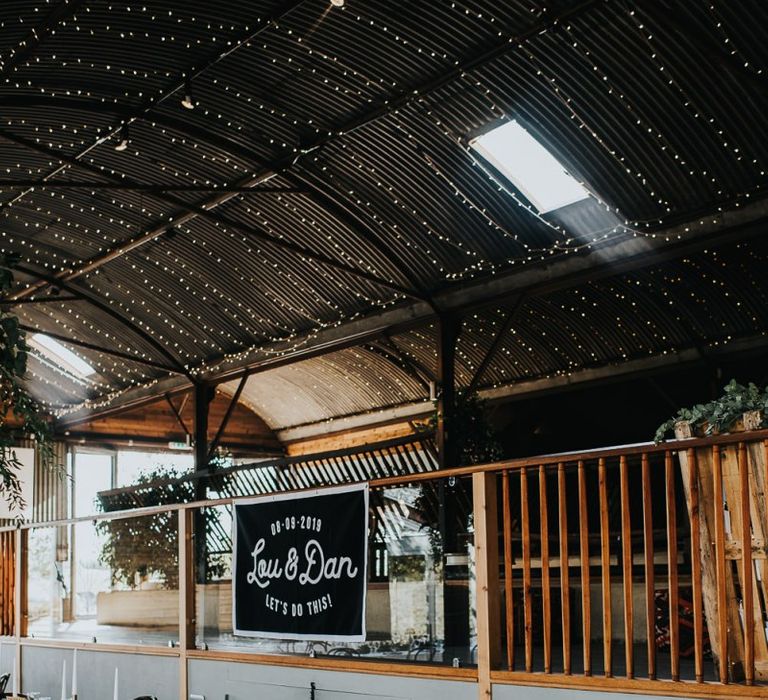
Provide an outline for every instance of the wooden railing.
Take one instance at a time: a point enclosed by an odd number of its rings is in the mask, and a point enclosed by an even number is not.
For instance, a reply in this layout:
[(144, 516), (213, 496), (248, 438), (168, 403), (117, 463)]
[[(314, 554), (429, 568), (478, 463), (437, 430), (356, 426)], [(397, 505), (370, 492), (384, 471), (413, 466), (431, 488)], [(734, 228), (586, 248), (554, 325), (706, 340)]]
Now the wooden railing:
[[(432, 490), (472, 475), (477, 648), (472, 650), (480, 696), (486, 699), (495, 684), (542, 685), (688, 697), (768, 697), (768, 639), (766, 632), (768, 593), (768, 562), (766, 558), (768, 463), (768, 430), (707, 438), (537, 457), (435, 472), (424, 470), (369, 479), (372, 490), (422, 482)], [(229, 658), (256, 663), (277, 663), (274, 658), (245, 653), (212, 652), (195, 648), (193, 514), (197, 509), (230, 504), (236, 499), (229, 497), (200, 502), (144, 507), (45, 524), (49, 526), (179, 511), (179, 665), (184, 678), (187, 658)], [(40, 640), (25, 640), (25, 581), (26, 532), (43, 524), (30, 523), (0, 530), (7, 541), (3, 561), (15, 560), (15, 571), (2, 570), (15, 605), (2, 618), (13, 616), (17, 644), (40, 644)], [(284, 660), (278, 663), (416, 675), (470, 680), (475, 670), (319, 658)], [(314, 479), (329, 478), (334, 470), (312, 467), (310, 486), (322, 486)], [(305, 480), (298, 474), (295, 488), (301, 488)], [(354, 472), (345, 473), (344, 480), (354, 480)], [(466, 508), (458, 520), (468, 522)]]
[[(481, 468), (500, 490), (497, 526), (500, 560), (498, 594), (503, 612), (499, 633), (504, 639), (501, 659), (489, 659), (496, 681), (545, 683), (542, 673), (558, 684), (672, 693), (711, 693), (712, 683), (750, 686), (768, 679), (768, 561), (765, 554), (768, 523), (764, 494), (768, 485), (768, 434), (764, 431), (654, 445), (650, 444), (513, 461)], [(677, 681), (689, 681), (682, 692)]]

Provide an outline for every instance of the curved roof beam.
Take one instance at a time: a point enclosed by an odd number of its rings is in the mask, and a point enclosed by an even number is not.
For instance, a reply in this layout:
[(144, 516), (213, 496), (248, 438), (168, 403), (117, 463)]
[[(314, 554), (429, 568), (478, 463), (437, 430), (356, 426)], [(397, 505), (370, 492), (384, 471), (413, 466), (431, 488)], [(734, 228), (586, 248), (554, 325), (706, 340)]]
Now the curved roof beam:
[[(557, 14), (545, 17), (532, 25), (525, 31), (515, 36), (500, 34), (501, 38), (489, 46), (487, 42), (476, 47), (447, 71), (431, 76), (426, 80), (381, 100), (377, 106), (361, 114), (355, 115), (329, 132), (302, 145), (299, 158), (324, 146), (347, 134), (354, 132), (416, 101), (463, 76), (466, 72), (474, 70), (502, 56), (516, 46), (566, 21), (572, 20), (587, 10), (607, 0), (585, 0)], [(292, 156), (265, 166), (264, 171), (250, 180), (255, 185), (278, 172), (289, 169), (298, 159)], [(142, 109), (137, 111), (134, 118), (142, 117), (176, 91), (183, 87), (184, 82), (177, 82), (164, 91), (161, 97), (148, 101)], [(267, 27), (301, 3), (300, 0), (282, 6), (251, 38), (256, 36)], [(243, 39), (228, 51), (215, 57), (213, 61), (200, 69), (190, 71), (189, 76), (193, 77), (200, 74), (226, 56), (234, 52), (249, 39)], [(95, 147), (115, 134), (120, 127), (118, 126), (73, 157), (76, 162)], [(47, 174), (43, 179), (49, 179), (65, 169), (67, 165), (62, 165)], [(223, 202), (220, 201), (205, 208), (207, 210)], [(409, 296), (418, 296), (411, 292)], [(55, 156), (62, 161), (60, 155)]]
[[(110, 305), (105, 303), (92, 291), (80, 285), (73, 285), (59, 279), (52, 275), (40, 272), (22, 264), (19, 264), (8, 268), (45, 282), (77, 296), (110, 316), (153, 347), (167, 359), (176, 373), (181, 374), (192, 380), (193, 376), (189, 370), (183, 366), (182, 362), (176, 357), (162, 344), (146, 331), (113, 309)], [(44, 328), (40, 330), (45, 334)]]
[(105, 348), (91, 343), (75, 339), (69, 336), (55, 333), (50, 331), (24, 324), (19, 324), (20, 329), (29, 333), (41, 333), (58, 341), (100, 353), (116, 357), (124, 360), (167, 372), (173, 374), (180, 374), (179, 370), (168, 365), (148, 360), (139, 356), (110, 349)]
[[(263, 241), (315, 260), (320, 263), (415, 299), (423, 299), (418, 293), (406, 287), (332, 258), (302, 246), (266, 233), (259, 229), (216, 214), (211, 209), (233, 198), (241, 188), (248, 188), (248, 182), (254, 188), (269, 177), (271, 173), (257, 179), (249, 178), (233, 191), (224, 191), (193, 206), (168, 194), (157, 197), (180, 208), (165, 222), (139, 234), (103, 254), (86, 261), (78, 268), (60, 273), (54, 279), (66, 281), (72, 280), (105, 264), (157, 238), (170, 228), (182, 225), (200, 216), (229, 227), (235, 228)], [(129, 179), (105, 173), (97, 167), (65, 155), (0, 128), (1, 137), (57, 160), (94, 173), (115, 182), (140, 186)], [(49, 283), (43, 280), (8, 297), (12, 300), (19, 300), (37, 292)]]
[(435, 310), (430, 293), (408, 270), (407, 264), (400, 251), (395, 247), (387, 245), (380, 237), (348, 204), (334, 196), (334, 192), (327, 192), (304, 175), (287, 172), (282, 175), (288, 180), (307, 190), (307, 194), (324, 210), (375, 248), (388, 259), (396, 260), (401, 273), (406, 277), (410, 285), (419, 291), (418, 298), (425, 301)]
[(31, 29), (19, 43), (0, 59), (0, 76), (4, 76), (21, 63), (32, 58), (39, 46), (50, 36), (55, 32), (56, 27), (70, 17), (84, 4), (84, 0), (63, 0), (57, 4), (53, 8), (40, 24)]
[[(305, 191), (324, 210), (354, 232), (388, 259), (397, 260), (400, 272), (407, 280), (411, 289), (399, 286), (394, 290), (414, 298), (426, 301), (431, 304), (429, 291), (412, 275), (408, 273), (405, 261), (395, 248), (386, 244), (372, 228), (346, 204), (311, 180), (307, 175), (290, 173), (289, 166), (284, 169), (278, 168), (282, 176), (296, 183), (295, 191)], [(223, 137), (219, 137), (203, 129), (191, 126), (182, 120), (153, 114), (139, 119), (161, 124), (234, 155), (246, 156), (262, 165), (263, 159), (255, 152)], [(119, 105), (105, 105), (101, 102), (45, 96), (31, 96), (10, 99), (5, 106), (28, 107), (47, 106), (59, 108), (69, 108), (102, 113), (111, 111), (117, 114), (130, 112), (126, 109), (121, 109)], [(158, 193), (169, 192), (161, 187), (127, 182), (121, 177), (120, 181), (126, 189), (144, 189)], [(257, 191), (247, 186), (202, 188), (207, 191), (230, 192), (242, 192)], [(23, 182), (29, 188), (41, 188), (49, 185), (45, 183)], [(205, 217), (211, 208), (206, 205), (203, 211), (192, 210)], [(379, 278), (368, 280), (390, 286)], [(178, 205), (178, 199), (175, 203), (168, 197), (159, 196), (164, 200)], [(317, 256), (305, 250), (303, 254), (309, 257)], [(53, 183), (53, 186), (63, 187), (66, 183)], [(77, 163), (77, 167), (88, 167), (85, 163)], [(355, 274), (349, 265), (347, 272)], [(326, 259), (317, 261), (328, 263)], [(0, 204), (0, 209), (7, 205)], [(103, 172), (97, 169), (93, 172)]]
[[(141, 107), (133, 112), (131, 116), (120, 124), (112, 128), (105, 134), (100, 136), (73, 156), (75, 160), (81, 159), (96, 147), (116, 134), (122, 128), (124, 124), (129, 123), (147, 113), (187, 85), (189, 81), (199, 76), (258, 37), (261, 33), (281, 20), (294, 9), (303, 4), (304, 0), (290, 0), (281, 4), (265, 18), (258, 17), (254, 19), (260, 26), (253, 32), (249, 28), (228, 43), (228, 48), (223, 51), (217, 51), (199, 64), (191, 66), (180, 72), (180, 77), (176, 78), (154, 95), (145, 100)], [(61, 165), (49, 172), (40, 179), (44, 180), (53, 177), (66, 169), (67, 165)], [(16, 199), (24, 196), (29, 191), (24, 191)]]

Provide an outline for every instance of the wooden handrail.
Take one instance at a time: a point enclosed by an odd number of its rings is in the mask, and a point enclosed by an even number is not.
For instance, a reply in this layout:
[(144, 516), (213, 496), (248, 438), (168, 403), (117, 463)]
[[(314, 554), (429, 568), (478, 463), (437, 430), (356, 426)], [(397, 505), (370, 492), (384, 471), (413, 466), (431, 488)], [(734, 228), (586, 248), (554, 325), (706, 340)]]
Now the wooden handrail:
[[(372, 489), (475, 475), (472, 482), (492, 485), (485, 507), (495, 509), (495, 488), (502, 486), (500, 529), (494, 533), (495, 516), (489, 518), (485, 545), (476, 551), (483, 553), (491, 539), (503, 545), (503, 577), (489, 583), (507, 594), (505, 629), (508, 640), (505, 673), (484, 666), (483, 677), (503, 682), (529, 682), (542, 669), (555, 684), (573, 684), (619, 691), (631, 688), (670, 689), (670, 681), (660, 677), (652, 640), (647, 641), (647, 671), (642, 670), (644, 654), (633, 655), (636, 629), (650, 637), (653, 631), (650, 616), (657, 608), (655, 581), (666, 582), (670, 609), (671, 680), (680, 680), (681, 643), (677, 612), (681, 584), (692, 586), (693, 639), (696, 689), (711, 687), (704, 683), (705, 621), (720, 632), (718, 695), (727, 681), (755, 682), (756, 628), (747, 627), (741, 640), (746, 665), (743, 678), (732, 678), (724, 636), (733, 632), (732, 621), (724, 610), (731, 602), (731, 563), (724, 569), (725, 560), (741, 562), (745, 609), (749, 612), (763, 594), (752, 596), (754, 555), (750, 540), (750, 516), (755, 524), (753, 458), (750, 449), (768, 453), (768, 430), (654, 444), (650, 443), (538, 456), (445, 470), (379, 478), (368, 481)], [(231, 505), (249, 496), (130, 509), (71, 519), (4, 527), (0, 531), (21, 530), (14, 539), (23, 541), (29, 529), (182, 511), (188, 518), (194, 509)], [(603, 677), (585, 681), (594, 666), (599, 673), (599, 656), (570, 636), (572, 623), (581, 625), (582, 636), (591, 637), (590, 611), (601, 604), (603, 615)], [(713, 617), (707, 599), (706, 547), (714, 545), (718, 607)], [(624, 670), (613, 667), (613, 646), (621, 645), (620, 634), (613, 638), (611, 607), (622, 603), (623, 641)], [(514, 669), (512, 610), (522, 611), (524, 656), (521, 671)], [(561, 617), (562, 670), (551, 652), (552, 617)], [(543, 622), (544, 665), (541, 669), (533, 644)], [(688, 506), (687, 516), (677, 510), (676, 481), (683, 485)], [(716, 506), (725, 504), (733, 510), (732, 531)], [(548, 599), (539, 613), (533, 595), (539, 585)], [(513, 560), (513, 531), (521, 537), (521, 559)], [(189, 634), (192, 597), (179, 624)], [(193, 649), (190, 635), (180, 656), (208, 656)], [(188, 542), (179, 551), (188, 568), (193, 555)], [(618, 496), (618, 510), (610, 512), (611, 487)], [(599, 504), (599, 520), (594, 518), (586, 503)], [(560, 612), (551, 610), (552, 597), (560, 595)], [(644, 610), (647, 616), (646, 624), (635, 623), (635, 615)], [(292, 492), (321, 491), (321, 487), (295, 488)], [(743, 533), (738, 556), (731, 540), (737, 539)], [(513, 586), (513, 569), (521, 565), (522, 570)], [(662, 501), (655, 510), (652, 495), (657, 493)], [(422, 436), (401, 439), (402, 447)], [(541, 566), (541, 579), (532, 575), (532, 569)], [(22, 634), (19, 606), (15, 621)], [(520, 498), (509, 498), (519, 484)], [(714, 522), (712, 542), (706, 527)], [(712, 465), (706, 464), (698, 455), (708, 455)], [(618, 595), (612, 594), (612, 585), (620, 584)], [(549, 515), (548, 498), (552, 496), (552, 519)], [(593, 586), (599, 593), (593, 599), (589, 592)], [(733, 695), (744, 694), (736, 684)], [(487, 649), (478, 658), (488, 658)]]

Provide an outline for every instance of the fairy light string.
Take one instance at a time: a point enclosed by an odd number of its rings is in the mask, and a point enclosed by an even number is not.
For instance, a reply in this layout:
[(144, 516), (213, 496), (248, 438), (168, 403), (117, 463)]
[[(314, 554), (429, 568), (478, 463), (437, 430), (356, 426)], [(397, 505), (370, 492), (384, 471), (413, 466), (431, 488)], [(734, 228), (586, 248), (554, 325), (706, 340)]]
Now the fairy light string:
[[(407, 106), (351, 134), (338, 133), (316, 108), (288, 109), (240, 76), (229, 76), (225, 57), (217, 67), (195, 78), (196, 92), (207, 97), (186, 117), (197, 128), (228, 131), (234, 151), (239, 139), (268, 158), (288, 151), (301, 157), (294, 167), (340, 191), (375, 231), (408, 253), (432, 263), (436, 284), (449, 284), (585, 251), (632, 237), (669, 235), (651, 230), (666, 220), (633, 221), (595, 196), (595, 200), (618, 216), (620, 224), (581, 236), (541, 216), (506, 183), (500, 181), (466, 146), (466, 136), (444, 122), (438, 104), (445, 92), (414, 96)], [(113, 269), (130, 270), (129, 280), (94, 270), (78, 280), (177, 354), (196, 373), (204, 374), (218, 365), (200, 358), (216, 356), (233, 363), (261, 356), (281, 357), (307, 345), (320, 332), (404, 302), (406, 298), (368, 283), (350, 285), (344, 274), (300, 255), (287, 261), (276, 251), (223, 224), (196, 221), (179, 227), (179, 236), (201, 254), (192, 260), (176, 243), (162, 239), (124, 256)], [(310, 26), (308, 18), (275, 20), (258, 39), (237, 44), (231, 37), (250, 29), (240, 21), (214, 22), (180, 11), (165, 15), (145, 6), (129, 4), (120, 8), (120, 19), (136, 14), (152, 19), (155, 28), (141, 32), (86, 6), (62, 26), (61, 36), (84, 35), (125, 45), (137, 39), (179, 47), (181, 65), (217, 47), (240, 60), (269, 63), (272, 76), (288, 72), (326, 97), (334, 95), (333, 109), (358, 108), (403, 91), (395, 69), (383, 65), (378, 76), (333, 49), (324, 25)], [(2, 124), (63, 155), (88, 149), (81, 161), (109, 175), (123, 179), (151, 169), (153, 180), (207, 185), (237, 182), (258, 172), (259, 164), (237, 152), (217, 152), (203, 140), (175, 130), (148, 112), (132, 119), (129, 150), (117, 157), (111, 137), (125, 120), (118, 115), (42, 114), (38, 123), (12, 109)], [(33, 189), (6, 207), (0, 229), (1, 250), (21, 251), (25, 261), (52, 272), (71, 270), (169, 217), (167, 205), (152, 196), (103, 195), (86, 191), (57, 192)], [(660, 184), (633, 163), (592, 122), (569, 82), (542, 59), (552, 45), (565, 48), (591, 72), (609, 100), (618, 103), (682, 177), (692, 177), (741, 204), (761, 193), (762, 183), (729, 193), (719, 172), (691, 162), (698, 154), (684, 154), (613, 78), (575, 24), (563, 24), (558, 32), (511, 45), (510, 51), (565, 109), (581, 133), (614, 162), (668, 214), (676, 209)], [(136, 68), (93, 57), (61, 58), (53, 48), (15, 66), (0, 82), (4, 89), (124, 105), (139, 104), (170, 113), (178, 69)], [(360, 141), (386, 132), (382, 124), (403, 137), (403, 146), (421, 159), (432, 193), (466, 209), (469, 233), (482, 226), (510, 244), (505, 259), (492, 259), (474, 239), (436, 225), (407, 193), (400, 193), (381, 166), (359, 147)], [(382, 277), (387, 266), (358, 253), (352, 232), (298, 193), (280, 194), (263, 203), (237, 194), (226, 205), (278, 238), (305, 235), (345, 262)], [(426, 73), (458, 63), (461, 53), (375, 12), (351, 3), (332, 19), (385, 40)], [(720, 145), (737, 164), (746, 159), (741, 145), (672, 78), (673, 70), (637, 16), (630, 15), (649, 51), (648, 64), (665, 76), (670, 94), (681, 100), (693, 119), (703, 119), (721, 139)], [(509, 112), (489, 82), (491, 69), (464, 72), (457, 84), (471, 86), (477, 110), (503, 119)], [(551, 240), (544, 245), (532, 244), (499, 217), (489, 193), (503, 193), (512, 206), (524, 211)], [(499, 16), (452, 1), (449, 17), (484, 27), (488, 34), (505, 35)], [(78, 168), (39, 156), (26, 168), (23, 162), (2, 163), (5, 177), (41, 177), (53, 168), (74, 172)], [(43, 75), (66, 69), (97, 82), (114, 81), (119, 94), (107, 96), (94, 89), (60, 86)], [(456, 161), (418, 154), (424, 129), (432, 129), (455, 147)], [(115, 347), (136, 350), (96, 324), (97, 315), (92, 311), (80, 315), (67, 331), (120, 343)], [(100, 368), (127, 382), (121, 390), (147, 382), (148, 371), (120, 371), (120, 363), (102, 359)], [(483, 186), (469, 191), (456, 170), (468, 163)], [(306, 153), (301, 143), (332, 136), (328, 149)], [(718, 19), (719, 36), (732, 55), (742, 55), (733, 45), (728, 28)], [(161, 141), (180, 156), (152, 162)], [(239, 289), (259, 291), (258, 303), (239, 299)], [(213, 304), (220, 311), (212, 315), (194, 307)], [(765, 175), (758, 157), (754, 157), (754, 175)], [(209, 274), (227, 265), (226, 275), (210, 278)], [(0, 56), (0, 70), (14, 54)], [(251, 115), (265, 119), (252, 129)], [(714, 217), (700, 217), (699, 225), (709, 225)], [(756, 76), (763, 70), (744, 59)]]

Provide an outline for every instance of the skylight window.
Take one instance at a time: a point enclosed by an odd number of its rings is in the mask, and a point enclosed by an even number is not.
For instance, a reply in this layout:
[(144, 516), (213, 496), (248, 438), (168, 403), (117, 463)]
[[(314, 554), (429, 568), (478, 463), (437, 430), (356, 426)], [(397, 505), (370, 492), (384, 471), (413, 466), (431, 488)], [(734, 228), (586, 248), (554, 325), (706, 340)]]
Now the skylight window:
[(87, 377), (95, 373), (95, 369), (89, 364), (56, 340), (42, 333), (36, 333), (31, 339), (34, 346), (49, 359), (60, 367), (73, 374), (80, 377)]
[(566, 171), (550, 152), (520, 125), (515, 121), (510, 121), (470, 141), (470, 146), (510, 180), (538, 210), (541, 215), (585, 199), (589, 197), (588, 191)]

